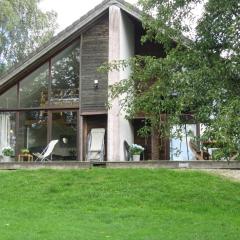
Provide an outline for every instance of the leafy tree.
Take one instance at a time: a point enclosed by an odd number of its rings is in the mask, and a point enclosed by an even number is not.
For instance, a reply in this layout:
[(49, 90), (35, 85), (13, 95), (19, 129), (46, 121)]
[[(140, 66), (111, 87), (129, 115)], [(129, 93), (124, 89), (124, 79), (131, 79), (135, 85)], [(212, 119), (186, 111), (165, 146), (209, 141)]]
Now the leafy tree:
[[(132, 68), (132, 75), (127, 79), (111, 87), (110, 98), (116, 98), (123, 94), (122, 107), (126, 110), (128, 117), (132, 118), (141, 112), (145, 113), (149, 123), (141, 132), (147, 134), (154, 128), (160, 136), (168, 136), (174, 125), (178, 124), (180, 130), (181, 124), (191, 121), (205, 124), (206, 128), (203, 139), (213, 140), (221, 143), (221, 155), (228, 158), (235, 153), (240, 151), (240, 100), (239, 96), (240, 90), (240, 60), (239, 56), (240, 46), (240, 5), (239, 0), (207, 0), (139, 0), (139, 4), (143, 10), (143, 23), (146, 33), (142, 41), (150, 40), (163, 45), (167, 57), (161, 58), (146, 56), (137, 56), (126, 61), (114, 62), (108, 66), (108, 70), (124, 68), (129, 64)], [(196, 23), (194, 38), (188, 40), (185, 36), (193, 35), (192, 23), (194, 15), (192, 10), (199, 4), (203, 6), (203, 13)]]
[(14, 64), (22, 60), (37, 48), (46, 42), (52, 37), (57, 25), (55, 21), (56, 19), (56, 12), (48, 12), (44, 13), (39, 9), (38, 4), (41, 0), (0, 0), (0, 7), (1, 10), (0, 15), (0, 74), (5, 70)]

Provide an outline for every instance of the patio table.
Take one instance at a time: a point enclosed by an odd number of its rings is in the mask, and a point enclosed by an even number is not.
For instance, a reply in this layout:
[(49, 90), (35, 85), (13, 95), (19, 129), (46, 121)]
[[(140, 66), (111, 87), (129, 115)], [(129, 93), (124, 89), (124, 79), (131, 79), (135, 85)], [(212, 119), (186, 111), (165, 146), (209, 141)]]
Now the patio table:
[(18, 162), (22, 161), (26, 161), (25, 160), (29, 162), (32, 161), (33, 161), (33, 156), (30, 154), (19, 154), (18, 157)]

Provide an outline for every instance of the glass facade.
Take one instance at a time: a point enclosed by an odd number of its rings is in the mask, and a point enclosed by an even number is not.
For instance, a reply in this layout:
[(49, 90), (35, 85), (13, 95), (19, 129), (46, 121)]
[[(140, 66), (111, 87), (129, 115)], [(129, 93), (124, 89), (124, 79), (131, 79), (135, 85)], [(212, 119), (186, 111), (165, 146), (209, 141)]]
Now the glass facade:
[[(41, 153), (46, 147), (49, 142), (56, 139), (60, 141), (55, 147), (52, 156), (52, 160), (77, 160), (77, 129), (78, 123), (77, 112), (79, 105), (79, 82), (80, 60), (80, 40), (78, 39), (72, 44), (53, 57), (48, 59), (44, 64), (39, 67), (2, 94), (0, 96), (0, 109), (8, 110), (8, 112), (0, 112), (0, 158), (2, 158), (2, 149), (9, 146), (14, 149), (14, 154), (17, 160), (22, 149), (28, 149), (31, 153)], [(63, 110), (69, 108), (73, 110)], [(56, 108), (60, 110), (53, 110)]]

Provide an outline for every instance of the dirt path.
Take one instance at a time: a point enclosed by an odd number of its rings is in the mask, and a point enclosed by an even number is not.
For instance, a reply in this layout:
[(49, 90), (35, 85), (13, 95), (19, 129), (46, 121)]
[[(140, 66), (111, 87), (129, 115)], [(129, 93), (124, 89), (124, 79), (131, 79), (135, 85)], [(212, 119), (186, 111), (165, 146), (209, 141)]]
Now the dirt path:
[(236, 181), (240, 182), (240, 170), (236, 170), (222, 169), (205, 169), (202, 171), (208, 172), (212, 174), (215, 174), (223, 176)]

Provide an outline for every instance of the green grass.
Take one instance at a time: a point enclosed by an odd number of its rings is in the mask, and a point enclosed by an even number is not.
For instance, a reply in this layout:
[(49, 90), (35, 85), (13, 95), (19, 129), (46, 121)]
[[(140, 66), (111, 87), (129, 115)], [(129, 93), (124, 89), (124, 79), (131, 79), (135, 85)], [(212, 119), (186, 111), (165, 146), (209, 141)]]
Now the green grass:
[(50, 240), (103, 239), (150, 240), (171, 239), (175, 240), (179, 239), (190, 240), (199, 239), (206, 240), (239, 239), (240, 225), (240, 184), (204, 173), (185, 171), (130, 169), (97, 169), (93, 170), (45, 170), (23, 171), (0, 171), (0, 239), (22, 240)]

